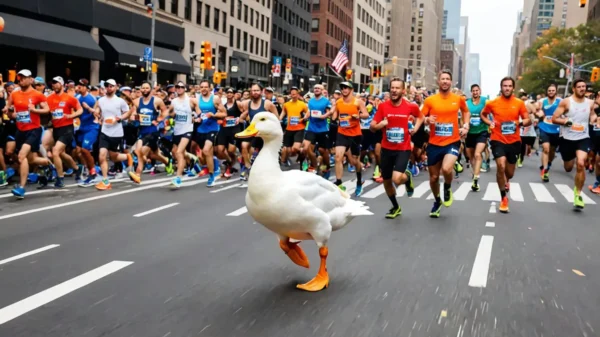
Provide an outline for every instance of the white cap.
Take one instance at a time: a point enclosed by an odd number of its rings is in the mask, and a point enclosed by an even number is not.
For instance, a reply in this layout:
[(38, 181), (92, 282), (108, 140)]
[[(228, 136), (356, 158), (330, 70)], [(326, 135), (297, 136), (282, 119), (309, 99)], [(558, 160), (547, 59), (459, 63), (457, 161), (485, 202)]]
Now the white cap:
[(128, 86), (123, 86), (125, 87), (121, 87), (120, 90), (121, 92), (126, 91), (132, 91), (132, 89)]
[(64, 86), (64, 81), (62, 77), (58, 76), (54, 77), (52, 80), (53, 82), (57, 82)]
[(103, 84), (107, 85), (107, 84), (109, 85), (116, 86), (117, 84), (115, 80), (114, 79), (110, 79), (108, 80)]
[(18, 75), (21, 75), (25, 77), (31, 77), (32, 75), (31, 71), (26, 69), (22, 69), (22, 70), (18, 72)]

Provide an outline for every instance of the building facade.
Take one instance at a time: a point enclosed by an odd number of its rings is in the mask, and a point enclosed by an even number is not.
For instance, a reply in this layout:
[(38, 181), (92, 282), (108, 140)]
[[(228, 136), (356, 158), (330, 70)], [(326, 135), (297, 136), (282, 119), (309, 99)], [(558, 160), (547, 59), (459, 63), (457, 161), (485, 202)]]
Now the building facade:
[[(365, 2), (359, 1), (354, 1), (354, 9), (352, 43), (353, 49), (352, 68), (354, 72), (354, 82), (358, 84), (357, 90), (360, 92), (371, 83), (371, 75), (372, 66), (377, 65), (382, 65), (384, 61), (385, 33), (386, 17), (386, 3), (382, 0), (370, 0)], [(375, 86), (380, 92), (381, 88), (381, 80)]]
[(453, 39), (457, 45), (459, 42), (459, 35), (461, 15), (461, 0), (445, 0), (444, 3), (442, 26), (442, 39)]
[(465, 88), (466, 73), (468, 64), (466, 60), (470, 52), (469, 38), (468, 34), (469, 28), (469, 21), (468, 17), (462, 16), (460, 19), (459, 37), (458, 44), (457, 48), (460, 56), (459, 65), (459, 70), (457, 74), (455, 83), (459, 89), (464, 90)]
[(469, 97), (470, 89), (473, 84), (477, 84), (482, 86), (481, 80), (480, 61), (480, 55), (477, 53), (470, 53), (467, 58), (467, 74), (465, 82), (464, 91)]
[[(407, 74), (411, 42), (411, 36), (414, 34), (411, 21), (413, 10), (412, 0), (398, 0), (392, 1), (388, 0), (386, 7), (388, 11), (386, 33), (386, 45), (384, 55), (387, 61), (386, 68), (389, 74), (401, 77), (408, 81)], [(395, 56), (396, 58), (396, 65), (390, 60)]]
[(454, 39), (443, 39), (442, 42), (440, 54), (441, 66), (441, 70), (449, 70), (453, 75), (453, 83), (456, 84), (456, 76), (460, 71), (460, 54), (458, 50), (455, 46)]
[[(311, 60), (311, 68), (315, 76), (315, 80), (319, 83), (324, 83), (330, 90), (343, 80), (330, 69), (330, 65), (335, 58), (344, 40), (348, 40), (348, 55), (349, 63), (347, 67), (352, 63), (353, 51), (352, 39), (353, 21), (353, 9), (354, 3), (350, 0), (321, 0), (318, 7), (312, 6), (311, 37), (311, 44), (310, 48)], [(339, 74), (344, 78), (346, 74)]]
[[(142, 15), (106, 2), (97, 0), (24, 0), (16, 1), (0, 0), (0, 15), (5, 19), (5, 29), (0, 35), (3, 56), (0, 60), (0, 71), (6, 76), (9, 71), (28, 68), (36, 75), (46, 79), (56, 76), (75, 80), (85, 77), (93, 84), (97, 84), (102, 80), (113, 78), (122, 84), (137, 83), (148, 78), (148, 65), (143, 61), (144, 49), (150, 46), (151, 20), (148, 15)], [(191, 71), (190, 62), (181, 54), (185, 46), (185, 33), (180, 20), (158, 15), (155, 31), (154, 61), (158, 66), (158, 82), (162, 84), (171, 83), (178, 79), (184, 79)], [(134, 3), (134, 7), (138, 5), (145, 10), (145, 6)]]
[[(282, 71), (280, 77), (272, 77), (271, 82), (271, 86), (275, 87), (279, 92), (284, 86), (283, 82), (287, 82), (288, 87), (295, 86), (309, 91), (310, 78), (312, 74), (310, 67), (310, 47), (311, 35), (310, 31), (311, 19), (311, 3), (306, 0), (299, 1), (293, 0), (273, 0), (272, 21), (273, 19), (271, 43), (272, 47), (271, 54), (271, 63), (274, 57), (281, 57), (282, 61)], [(285, 81), (285, 65), (287, 59), (290, 59), (292, 64), (291, 73), (292, 79)], [(321, 5), (319, 0), (312, 0), (312, 6), (319, 8)]]
[(589, 0), (588, 3), (588, 13), (587, 20), (590, 21), (596, 20), (600, 20), (600, 0)]
[(408, 65), (411, 85), (421, 88), (424, 87), (428, 90), (437, 88), (437, 74), (440, 64), (441, 34), (443, 10), (443, 0), (414, 0), (411, 24), (411, 38), (408, 61)]

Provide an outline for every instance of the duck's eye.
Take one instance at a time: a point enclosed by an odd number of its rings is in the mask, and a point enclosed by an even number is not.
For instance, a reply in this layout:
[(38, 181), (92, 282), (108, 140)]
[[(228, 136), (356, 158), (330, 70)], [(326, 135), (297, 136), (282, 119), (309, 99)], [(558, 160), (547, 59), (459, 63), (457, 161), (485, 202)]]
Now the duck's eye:
[(267, 119), (263, 117), (263, 118), (260, 119), (260, 121), (264, 121)]

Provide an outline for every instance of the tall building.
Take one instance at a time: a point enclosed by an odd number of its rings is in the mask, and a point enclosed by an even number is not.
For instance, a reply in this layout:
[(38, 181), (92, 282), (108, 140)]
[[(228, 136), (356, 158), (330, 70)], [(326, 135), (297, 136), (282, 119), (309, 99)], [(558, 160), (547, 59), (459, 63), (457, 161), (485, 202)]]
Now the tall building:
[(470, 53), (467, 58), (467, 70), (468, 68), (464, 89), (465, 93), (470, 92), (471, 85), (476, 84), (482, 86), (481, 80), (480, 61), (480, 55), (477, 53)]
[(452, 39), (455, 41), (455, 45), (459, 43), (459, 35), (460, 25), (461, 15), (460, 17), (461, 9), (461, 0), (445, 0), (443, 9), (442, 34), (442, 39)]
[(588, 3), (588, 13), (587, 20), (589, 21), (596, 20), (600, 20), (600, 0), (589, 0)]
[(459, 63), (459, 70), (455, 81), (457, 88), (465, 90), (464, 86), (466, 73), (467, 69), (467, 64), (466, 59), (470, 51), (468, 31), (469, 29), (469, 22), (468, 17), (462, 16), (460, 19), (460, 24), (459, 33), (458, 44), (457, 48), (460, 56)]
[[(354, 10), (352, 42), (353, 57), (351, 62), (354, 73), (354, 82), (359, 85), (358, 91), (362, 91), (364, 87), (368, 86), (371, 81), (371, 70), (373, 65), (382, 65), (384, 60), (386, 9), (384, 0), (372, 0), (363, 2), (354, 1)], [(381, 80), (376, 86), (377, 90), (381, 90)]]
[(408, 66), (411, 79), (411, 84), (420, 87), (425, 87), (427, 90), (437, 88), (436, 80), (440, 64), (441, 35), (443, 10), (443, 0), (413, 0), (413, 10), (411, 24), (411, 41), (410, 45)]
[(536, 21), (531, 22), (535, 24), (535, 35), (540, 36), (544, 30), (548, 30), (552, 25), (554, 14), (554, 12), (561, 9), (554, 3), (563, 0), (536, 0), (537, 7), (535, 4), (533, 10), (537, 15)]
[(445, 70), (449, 70), (453, 75), (453, 82), (456, 83), (456, 76), (459, 72), (459, 63), (461, 58), (458, 50), (455, 46), (454, 39), (442, 39), (441, 51), (440, 52), (441, 65), (441, 69)]
[[(387, 20), (385, 50), (384, 56), (388, 61), (389, 65), (386, 69), (391, 75), (401, 77), (406, 80), (406, 72), (408, 65), (409, 49), (411, 45), (410, 38), (415, 33), (411, 31), (411, 19), (413, 11), (413, 7), (412, 0), (387, 0), (386, 7), (388, 11)], [(389, 62), (395, 56), (397, 60), (395, 65)]]
[[(305, 90), (309, 90), (309, 79), (311, 75), (310, 62), (310, 52), (309, 48), (311, 39), (310, 26), (312, 18), (311, 13), (311, 5), (309, 1), (281, 0), (273, 0), (273, 12), (272, 17), (273, 21), (271, 42), (272, 46), (272, 57), (282, 57), (282, 72), (280, 77), (272, 77), (271, 85), (278, 89), (283, 87), (285, 75), (285, 65), (288, 58), (292, 60), (292, 65), (291, 72), (292, 80), (288, 81), (289, 86), (301, 87)], [(312, 6), (319, 10), (320, 6), (320, 0), (312, 0)]]
[[(586, 7), (583, 8), (579, 7), (579, 1), (568, 1), (565, 5), (566, 11), (565, 28), (573, 28), (578, 26), (587, 22), (588, 11)], [(562, 21), (562, 15), (561, 18)]]
[[(330, 65), (336, 57), (341, 46), (344, 40), (348, 40), (348, 58), (350, 62), (347, 67), (351, 65), (353, 54), (352, 36), (353, 26), (353, 1), (349, 0), (328, 0), (317, 6), (312, 8), (311, 36), (311, 44), (310, 48), (311, 58), (311, 68), (314, 74), (320, 77), (321, 83), (326, 83), (329, 89), (334, 87), (342, 80), (330, 69)], [(340, 75), (345, 78), (345, 73)]]

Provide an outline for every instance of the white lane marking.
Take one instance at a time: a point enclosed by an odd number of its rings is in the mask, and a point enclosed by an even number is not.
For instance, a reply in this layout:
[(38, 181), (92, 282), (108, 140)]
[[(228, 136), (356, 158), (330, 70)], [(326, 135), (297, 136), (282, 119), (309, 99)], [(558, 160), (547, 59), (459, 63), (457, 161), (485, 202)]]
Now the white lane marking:
[(401, 186), (396, 189), (396, 195), (397, 197), (401, 197), (405, 195), (406, 191), (406, 185), (402, 184)]
[(495, 202), (492, 202), (491, 207), (490, 205), (489, 213), (496, 213), (496, 206)]
[(384, 193), (385, 193), (385, 189), (383, 184), (379, 184), (378, 186), (370, 190), (366, 193), (362, 195), (362, 198), (367, 198), (371, 199), (375, 198)]
[(239, 216), (243, 214), (247, 213), (247, 207), (245, 206), (241, 208), (226, 215), (229, 216)]
[(513, 201), (524, 202), (524, 199), (521, 188), (519, 183), (510, 183), (510, 187), (509, 196)]
[(465, 200), (470, 192), (472, 191), (471, 187), (472, 183), (467, 182), (463, 182), (455, 192), (453, 192), (453, 199), (456, 200)]
[[(554, 184), (557, 189), (569, 203), (574, 201), (574, 190), (567, 185), (563, 184)], [(585, 204), (596, 204), (596, 202), (590, 198), (583, 192), (581, 192), (581, 195), (583, 200)]]
[(468, 285), (472, 287), (476, 287), (485, 288), (487, 284), (488, 274), (494, 237), (493, 236), (483, 235), (480, 242), (476, 255), (472, 271)]
[(165, 205), (151, 210), (133, 215), (135, 217), (140, 217), (153, 213), (169, 208), (180, 204), (178, 203), (170, 203), (172, 204)]
[(500, 201), (501, 199), (501, 195), (500, 191), (496, 182), (489, 182), (482, 200), (491, 201)]
[(239, 183), (237, 184), (236, 184), (222, 188), (215, 190), (214, 190), (209, 193), (216, 193), (230, 189), (238, 187), (243, 184)]
[[(39, 208), (4, 215), (0, 216), (0, 220), (11, 218), (34, 213), (70, 206), (78, 204), (97, 200), (116, 196), (126, 194), (137, 192), (169, 185), (171, 182), (165, 182), (163, 183), (153, 184), (130, 189), (113, 193), (109, 193), (97, 192), (102, 194), (97, 196), (68, 202), (59, 204), (56, 204)], [(185, 177), (181, 180), (189, 180), (195, 179), (198, 177), (191, 177), (188, 179)], [(197, 182), (199, 183), (207, 181), (207, 179), (202, 179)]]
[(356, 183), (357, 181), (356, 179), (352, 179), (342, 183), (342, 185), (346, 187), (346, 193), (351, 194), (353, 193), (356, 187)]
[(554, 199), (550, 193), (542, 183), (529, 183), (535, 198), (538, 202), (541, 202), (556, 203), (555, 199)]
[[(27, 191), (26, 194), (27, 196), (32, 195), (45, 193), (54, 192), (66, 192), (71, 190), (65, 189), (59, 189), (49, 188), (47, 189), (38, 190), (32, 191)], [(13, 197), (15, 196), (11, 193), (6, 193), (8, 194), (4, 194), (0, 195), (0, 198), (4, 198)]]
[(423, 196), (426, 193), (430, 191), (429, 181), (424, 181), (415, 188), (412, 198), (419, 198)]
[[(439, 191), (441, 196), (443, 196), (444, 189), (443, 182), (440, 181), (439, 186)], [(430, 193), (428, 197), (425, 199), (429, 200), (433, 200), (434, 198), (433, 193)]]
[[(374, 183), (373, 182), (372, 180), (365, 180), (362, 185), (364, 191), (365, 188)], [(352, 194), (355, 192), (356, 188), (356, 183), (354, 183), (354, 187), (352, 188), (347, 188), (347, 193)]]
[(113, 261), (104, 265), (38, 293), (20, 301), (0, 309), (0, 325), (5, 323), (26, 313), (53, 301), (76, 290), (94, 282), (132, 264), (134, 262), (124, 261)]
[(495, 223), (493, 222), (487, 221), (485, 227), (495, 228), (493, 227), (495, 227)]
[(61, 246), (58, 244), (52, 244), (50, 245), (33, 250), (2, 260), (0, 260), (0, 265), (2, 265), (22, 258), (42, 252), (48, 250)]

